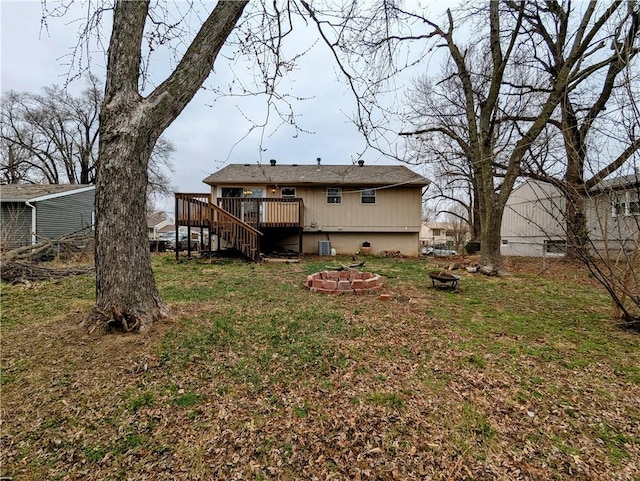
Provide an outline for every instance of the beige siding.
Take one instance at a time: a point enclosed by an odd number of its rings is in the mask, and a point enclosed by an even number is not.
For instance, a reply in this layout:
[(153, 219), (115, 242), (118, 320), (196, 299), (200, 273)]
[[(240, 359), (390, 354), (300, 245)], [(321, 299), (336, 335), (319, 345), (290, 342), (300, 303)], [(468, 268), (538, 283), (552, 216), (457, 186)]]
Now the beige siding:
[[(303, 252), (309, 254), (318, 254), (318, 241), (330, 240), (339, 254), (354, 254), (366, 240), (371, 243), (372, 253), (388, 250), (399, 250), (405, 255), (418, 256), (421, 221), (422, 187), (403, 187), (376, 190), (376, 204), (362, 204), (361, 199), (361, 190), (357, 187), (342, 187), (342, 202), (338, 204), (327, 204), (326, 187), (296, 186), (296, 198), (303, 198), (304, 208), (302, 217), (304, 226)], [(277, 206), (265, 205), (263, 221), (283, 221), (294, 217), (296, 206), (285, 206), (284, 210)], [(279, 191), (272, 192), (272, 185), (252, 185), (251, 187), (263, 189), (268, 198), (276, 198), (280, 196)], [(221, 195), (221, 186), (211, 186), (214, 199)], [(224, 187), (244, 187), (236, 184)]]
[(564, 200), (557, 189), (547, 184), (530, 181), (516, 188), (509, 198), (504, 211), (501, 229), (501, 254), (508, 256), (541, 256), (545, 254), (545, 241), (551, 239), (562, 239), (566, 238), (563, 219)]
[[(327, 204), (326, 188), (310, 187), (297, 187), (296, 189), (296, 197), (303, 198), (304, 208), (303, 218), (305, 230), (340, 231), (363, 232), (372, 230), (391, 232), (420, 232), (421, 223), (422, 188), (418, 187), (385, 189), (376, 190), (376, 204), (361, 204), (361, 191), (357, 188), (346, 187), (342, 189), (342, 204)], [(252, 187), (263, 189), (269, 198), (279, 198), (279, 192), (273, 193), (268, 185), (257, 185)], [(212, 193), (215, 199), (220, 196), (221, 190), (212, 186)], [(280, 217), (288, 214), (281, 211), (277, 214), (274, 206), (273, 211), (274, 216)], [(292, 205), (290, 215), (294, 216), (294, 209)], [(272, 215), (271, 211), (267, 211), (266, 216)]]
[(336, 249), (337, 254), (348, 255), (354, 255), (362, 246), (362, 242), (370, 242), (371, 254), (377, 254), (383, 251), (398, 251), (407, 256), (414, 257), (418, 257), (419, 241), (419, 236), (417, 232), (413, 233), (385, 233), (375, 232), (347, 233), (335, 232), (333, 233), (305, 233), (303, 240), (303, 253), (308, 254), (318, 254), (318, 241), (327, 241), (331, 242), (331, 247)]
[(327, 204), (326, 188), (298, 188), (297, 196), (304, 198), (305, 210), (305, 229), (315, 229), (325, 231), (341, 231), (362, 232), (374, 230), (380, 232), (419, 232), (421, 224), (421, 188), (413, 188), (381, 189), (376, 191), (376, 204), (362, 204), (360, 191), (356, 188), (347, 188), (342, 189), (342, 204)]
[(614, 217), (612, 213), (612, 201), (610, 196), (606, 195), (602, 195), (589, 200), (587, 207), (587, 224), (590, 238), (593, 243), (595, 248), (601, 251), (608, 251), (610, 254), (619, 250), (619, 249), (632, 250), (638, 238), (640, 227), (640, 218), (635, 215), (619, 215)]

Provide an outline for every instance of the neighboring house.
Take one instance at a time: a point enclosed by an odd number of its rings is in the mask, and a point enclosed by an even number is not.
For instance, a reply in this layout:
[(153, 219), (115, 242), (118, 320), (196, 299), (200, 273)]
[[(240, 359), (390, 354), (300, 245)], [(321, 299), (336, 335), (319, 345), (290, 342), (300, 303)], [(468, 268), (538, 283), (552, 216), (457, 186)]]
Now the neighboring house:
[(441, 244), (450, 247), (460, 247), (468, 241), (470, 236), (468, 227), (459, 224), (448, 222), (423, 222), (421, 227), (420, 236), (420, 245), (424, 247)]
[(327, 254), (333, 249), (340, 254), (354, 254), (364, 246), (370, 246), (370, 252), (375, 253), (386, 250), (397, 250), (408, 256), (417, 256), (421, 223), (422, 190), (430, 181), (403, 166), (365, 166), (362, 161), (357, 165), (321, 165), (319, 159), (317, 165), (282, 165), (236, 164), (227, 166), (203, 180), (212, 190), (206, 194), (176, 194), (176, 224), (200, 228), (211, 227), (213, 236), (218, 236), (221, 248), (229, 244), (257, 260), (260, 253), (283, 250), (308, 254)]
[(164, 232), (170, 232), (175, 231), (175, 226), (171, 220), (167, 218), (166, 214), (162, 213), (155, 213), (147, 217), (148, 235), (150, 239), (157, 239), (160, 234)]
[(0, 186), (0, 203), (1, 207), (0, 218), (1, 233), (0, 240), (3, 250), (34, 244), (40, 239), (56, 239), (85, 229), (92, 228), (94, 224), (94, 197), (95, 185), (59, 185), (11, 184)]
[[(515, 188), (506, 204), (501, 229), (501, 251), (502, 255), (521, 256), (563, 256), (566, 251), (566, 224), (564, 216), (565, 200), (559, 189), (547, 183), (529, 180)], [(639, 202), (640, 176), (636, 174), (602, 182), (592, 188), (585, 202), (585, 214), (589, 239), (594, 249), (603, 251), (606, 247), (610, 252), (621, 248), (628, 249), (637, 239), (640, 220), (640, 206)]]

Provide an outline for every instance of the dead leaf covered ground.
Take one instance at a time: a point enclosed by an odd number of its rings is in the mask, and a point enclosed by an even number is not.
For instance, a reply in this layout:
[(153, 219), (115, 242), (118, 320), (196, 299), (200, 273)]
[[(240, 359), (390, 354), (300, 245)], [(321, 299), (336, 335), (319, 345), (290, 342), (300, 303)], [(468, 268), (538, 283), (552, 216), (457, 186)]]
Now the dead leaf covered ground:
[(427, 273), (435, 267), (434, 260), (367, 258), (366, 269), (384, 275), (384, 301), (378, 295), (344, 296), (313, 294), (302, 288), (306, 276), (340, 260), (313, 258), (298, 264), (248, 264), (240, 261), (186, 262), (178, 264), (169, 256), (158, 256), (153, 261), (159, 288), (172, 310), (172, 317), (146, 334), (87, 336), (79, 324), (92, 305), (94, 282), (87, 276), (2, 289), (2, 416), (1, 475), (17, 480), (61, 479), (66, 480), (354, 479), (445, 480), (640, 480), (640, 337), (617, 327), (607, 297), (580, 268), (559, 262), (541, 272), (535, 260), (512, 263), (508, 278), (491, 278), (464, 272), (457, 291), (432, 288)]

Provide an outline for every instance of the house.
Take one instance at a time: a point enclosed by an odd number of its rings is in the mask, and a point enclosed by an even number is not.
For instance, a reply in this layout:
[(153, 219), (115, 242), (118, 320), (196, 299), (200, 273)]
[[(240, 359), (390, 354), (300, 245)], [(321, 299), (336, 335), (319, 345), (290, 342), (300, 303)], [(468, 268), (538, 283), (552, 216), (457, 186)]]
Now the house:
[(443, 245), (457, 248), (466, 243), (469, 239), (469, 229), (466, 223), (438, 222), (423, 222), (421, 227), (420, 236), (420, 246), (427, 247), (437, 245)]
[(149, 239), (157, 239), (159, 235), (165, 232), (171, 232), (175, 231), (175, 227), (171, 219), (168, 219), (166, 214), (162, 212), (158, 212), (152, 214), (147, 217), (147, 221), (148, 233)]
[(57, 185), (11, 184), (0, 186), (0, 220), (1, 232), (0, 241), (3, 250), (34, 244), (40, 239), (56, 239), (86, 229), (90, 229), (94, 224), (94, 197), (95, 185)]
[(194, 228), (211, 228), (212, 237), (217, 237), (219, 247), (232, 246), (257, 261), (261, 252), (286, 251), (307, 254), (329, 254), (333, 248), (339, 254), (354, 254), (365, 246), (373, 253), (388, 250), (397, 250), (409, 256), (417, 256), (421, 223), (422, 190), (430, 181), (403, 166), (366, 166), (362, 160), (356, 165), (323, 165), (318, 158), (317, 165), (278, 165), (274, 159), (269, 165), (251, 164), (231, 164), (205, 178), (204, 182), (211, 187), (207, 194), (176, 194), (176, 223)]
[[(527, 180), (514, 189), (506, 204), (501, 227), (501, 254), (511, 256), (564, 256), (566, 248), (565, 198), (557, 187), (540, 181)], [(606, 249), (611, 252), (617, 249), (631, 249), (638, 236), (638, 226), (640, 222), (640, 205), (639, 201), (640, 175), (635, 174), (601, 182), (591, 189), (585, 200), (585, 214), (589, 241), (595, 250), (602, 252)]]

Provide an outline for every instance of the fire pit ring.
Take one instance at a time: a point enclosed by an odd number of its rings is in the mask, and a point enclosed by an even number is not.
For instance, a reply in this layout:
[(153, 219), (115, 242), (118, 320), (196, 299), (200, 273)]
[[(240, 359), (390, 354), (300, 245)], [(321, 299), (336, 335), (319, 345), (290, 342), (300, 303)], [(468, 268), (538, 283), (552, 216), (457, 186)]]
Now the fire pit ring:
[(353, 269), (339, 271), (337, 270), (318, 272), (307, 276), (304, 286), (312, 292), (317, 292), (331, 294), (364, 294), (378, 290), (382, 287), (381, 276), (370, 272), (360, 272)]

